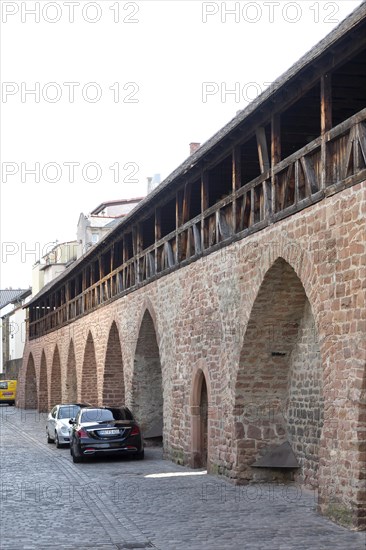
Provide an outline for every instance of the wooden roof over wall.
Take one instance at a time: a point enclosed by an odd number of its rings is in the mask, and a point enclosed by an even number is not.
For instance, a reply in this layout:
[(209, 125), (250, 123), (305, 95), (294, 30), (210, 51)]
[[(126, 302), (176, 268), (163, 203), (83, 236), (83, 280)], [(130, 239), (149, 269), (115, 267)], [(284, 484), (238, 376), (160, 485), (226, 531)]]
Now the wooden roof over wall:
[(342, 63), (348, 50), (350, 56), (366, 45), (366, 0), (364, 0), (360, 6), (355, 10), (330, 33), (282, 75), (264, 92), (215, 134), (179, 166), (156, 188), (146, 197), (125, 217), (97, 244), (77, 260), (60, 275), (42, 288), (40, 292), (28, 303), (26, 307), (35, 303), (51, 289), (57, 290), (66, 279), (85, 264), (93, 260), (108, 243), (116, 239), (116, 235), (139, 219), (144, 218), (144, 214), (154, 207), (174, 191), (178, 182), (187, 177), (204, 162), (206, 164), (217, 157), (225, 142), (229, 141), (233, 143), (243, 131), (248, 133), (252, 131), (260, 117), (264, 118), (269, 113), (279, 112), (299, 98), (308, 89), (312, 86), (320, 74), (333, 70), (337, 65), (340, 51), (343, 55)]

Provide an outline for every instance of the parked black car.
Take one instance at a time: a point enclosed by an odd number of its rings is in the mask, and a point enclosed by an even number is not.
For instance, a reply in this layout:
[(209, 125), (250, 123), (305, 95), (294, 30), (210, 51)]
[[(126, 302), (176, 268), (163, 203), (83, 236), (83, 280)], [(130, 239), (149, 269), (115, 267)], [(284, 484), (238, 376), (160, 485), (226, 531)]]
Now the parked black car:
[(107, 454), (118, 454), (131, 455), (137, 459), (144, 459), (143, 439), (140, 428), (133, 416), (130, 410), (126, 407), (87, 407), (80, 410), (75, 419), (70, 421), (72, 428), (70, 446), (70, 450), (74, 463), (82, 462), (87, 456)]

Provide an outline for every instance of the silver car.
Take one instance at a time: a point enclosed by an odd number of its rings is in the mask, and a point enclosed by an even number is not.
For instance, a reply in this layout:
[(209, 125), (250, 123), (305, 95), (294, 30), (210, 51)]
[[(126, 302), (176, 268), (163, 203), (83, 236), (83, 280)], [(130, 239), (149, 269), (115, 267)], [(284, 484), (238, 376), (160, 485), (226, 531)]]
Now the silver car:
[(53, 407), (48, 416), (46, 425), (47, 443), (55, 443), (57, 448), (59, 448), (70, 443), (70, 438), (71, 426), (69, 423), (69, 419), (75, 419), (76, 416), (81, 407), (88, 406), (85, 404), (59, 404)]

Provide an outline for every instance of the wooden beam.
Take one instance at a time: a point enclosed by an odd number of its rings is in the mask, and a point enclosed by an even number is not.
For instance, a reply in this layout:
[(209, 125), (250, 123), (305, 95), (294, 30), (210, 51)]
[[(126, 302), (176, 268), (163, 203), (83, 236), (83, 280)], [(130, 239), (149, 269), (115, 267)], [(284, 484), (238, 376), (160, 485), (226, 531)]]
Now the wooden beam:
[(99, 279), (100, 281), (103, 277), (104, 276), (102, 264), (102, 259), (101, 255), (98, 256), (99, 272)]
[(319, 188), (316, 181), (316, 175), (314, 169), (312, 165), (307, 157), (303, 157), (299, 160), (303, 169), (305, 180), (306, 195), (309, 196), (317, 192)]
[(192, 231), (190, 227), (189, 227), (185, 233), (187, 236), (186, 240), (185, 253), (185, 258), (187, 259), (191, 257), (191, 233)]
[(177, 189), (176, 196), (176, 222), (175, 243), (175, 262), (178, 263), (179, 261), (179, 238), (178, 231), (177, 231), (180, 224), (180, 199), (181, 193)]
[(176, 219), (176, 230), (181, 224), (181, 214), (182, 210), (180, 202), (180, 198), (181, 194), (178, 189), (178, 191), (176, 193), (176, 213), (175, 211)]
[(152, 277), (156, 272), (156, 270), (154, 258), (151, 252), (148, 252), (145, 257), (146, 259), (146, 277)]
[(198, 254), (200, 254), (202, 251), (201, 240), (201, 234), (196, 224), (194, 224), (192, 230), (193, 228), (194, 245), (195, 251), (195, 255)]
[(281, 160), (281, 117), (279, 113), (277, 113), (271, 116), (271, 168), (272, 166), (271, 175), (271, 206), (270, 210), (273, 215), (276, 211), (278, 200), (277, 196), (279, 192), (276, 183), (276, 176), (274, 172), (274, 168)]
[(201, 212), (203, 213), (209, 206), (209, 176), (208, 171), (203, 171), (201, 175)]
[(282, 208), (285, 208), (290, 205), (287, 204), (289, 200), (290, 196), (290, 184), (292, 177), (294, 174), (294, 167), (295, 167), (294, 163), (291, 163), (288, 168), (286, 174), (285, 180), (283, 184), (283, 199)]
[(116, 243), (117, 242), (114, 242), (110, 249), (111, 253), (110, 262), (110, 272), (112, 272), (114, 268), (114, 250)]
[(270, 164), (266, 137), (265, 130), (263, 126), (256, 128), (256, 134), (258, 154), (261, 173), (267, 172), (270, 168)]
[(191, 184), (190, 182), (185, 184), (184, 188), (183, 207), (183, 224), (187, 222), (189, 219), (190, 204), (191, 196)]
[(366, 163), (366, 129), (364, 124), (360, 123), (357, 126), (357, 138), (359, 145), (360, 149), (358, 161), (356, 162), (356, 166), (357, 170), (359, 170), (363, 168)]
[(126, 233), (122, 238), (122, 266), (127, 261), (128, 253), (127, 255), (126, 238)]
[(332, 78), (330, 73), (322, 75), (321, 80), (321, 134), (323, 134), (332, 128)]
[(133, 256), (136, 256), (139, 251), (140, 253), (139, 244), (139, 236), (138, 238), (139, 229), (140, 229), (138, 225), (134, 225), (132, 229), (132, 242), (133, 252)]
[(342, 179), (347, 179), (349, 168), (354, 170), (355, 168), (354, 163), (354, 159), (355, 155), (354, 151), (357, 146), (356, 130), (356, 126), (351, 128), (348, 138), (345, 154), (345, 159), (343, 167)]
[(281, 159), (281, 120), (279, 114), (276, 114), (271, 117), (271, 163), (273, 168)]
[(201, 250), (203, 250), (205, 246), (205, 220), (203, 214), (209, 206), (209, 174), (207, 170), (201, 172), (201, 232)]
[(175, 262), (173, 253), (172, 248), (169, 242), (165, 242), (167, 243), (164, 243), (164, 248), (165, 256), (167, 264), (167, 268), (168, 266), (169, 268), (174, 266)]
[(254, 188), (251, 188), (250, 193), (251, 206), (250, 217), (250, 221), (249, 223), (251, 227), (255, 222), (255, 199)]
[(86, 269), (85, 267), (82, 271), (82, 292), (84, 292), (85, 291), (87, 287), (86, 274)]
[(82, 282), (83, 302), (83, 312), (86, 311), (88, 311), (89, 307), (88, 302), (88, 293), (86, 293), (87, 286), (86, 273), (86, 268), (84, 268), (82, 272)]
[(232, 153), (232, 190), (233, 194), (232, 211), (232, 232), (235, 233), (237, 228), (237, 204), (235, 192), (237, 190), (241, 187), (242, 180), (242, 176), (241, 169), (242, 171), (241, 160), (241, 147), (237, 145), (233, 148)]
[(271, 214), (271, 208), (272, 204), (271, 199), (271, 184), (270, 180), (267, 180), (263, 182), (263, 203), (264, 213), (263, 211), (264, 218), (268, 218)]
[(218, 213), (218, 224), (219, 234), (222, 238), (224, 240), (230, 237), (233, 233), (231, 225), (227, 222), (226, 218), (223, 212), (219, 210)]
[(240, 217), (240, 226), (239, 230), (241, 231), (251, 226), (251, 190), (247, 191), (244, 196), (243, 194), (243, 200), (241, 212)]
[(241, 173), (242, 169), (241, 160), (241, 146), (237, 146), (233, 148), (232, 155), (232, 188), (233, 192), (240, 188), (241, 186)]
[(161, 208), (159, 207), (158, 206), (155, 210), (155, 241), (157, 241), (161, 239)]

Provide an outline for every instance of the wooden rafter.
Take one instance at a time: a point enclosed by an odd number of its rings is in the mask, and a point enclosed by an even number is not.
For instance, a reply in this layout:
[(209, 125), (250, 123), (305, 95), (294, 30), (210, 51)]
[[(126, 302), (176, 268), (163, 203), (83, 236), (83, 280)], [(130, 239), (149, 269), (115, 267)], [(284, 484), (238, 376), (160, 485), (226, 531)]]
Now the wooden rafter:
[(300, 161), (304, 172), (306, 189), (309, 196), (314, 193), (318, 191), (319, 187), (316, 181), (316, 177), (313, 165), (308, 157), (304, 156), (305, 157), (301, 157)]
[(264, 127), (258, 127), (256, 130), (256, 134), (258, 153), (260, 168), (262, 174), (270, 169), (270, 162), (268, 152), (267, 141)]

